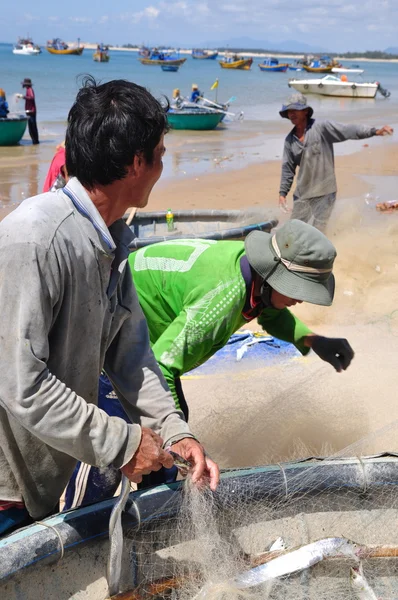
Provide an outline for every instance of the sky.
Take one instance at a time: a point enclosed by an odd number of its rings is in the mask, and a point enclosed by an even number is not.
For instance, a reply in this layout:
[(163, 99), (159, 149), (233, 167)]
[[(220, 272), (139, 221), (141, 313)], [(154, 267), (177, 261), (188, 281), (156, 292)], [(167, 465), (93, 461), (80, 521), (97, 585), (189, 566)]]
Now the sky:
[(0, 15), (0, 42), (15, 42), (18, 36), (31, 35), (36, 43), (42, 44), (52, 37), (60, 37), (68, 42), (79, 38), (83, 41), (96, 43), (100, 41), (110, 44), (121, 45), (126, 43), (156, 45), (162, 44), (183, 47), (193, 47), (210, 43), (220, 45), (232, 39), (244, 36), (270, 45), (287, 40), (295, 40), (333, 52), (379, 50), (398, 45), (398, 0), (147, 0), (69, 0), (65, 2), (21, 0), (10, 2), (3, 0)]

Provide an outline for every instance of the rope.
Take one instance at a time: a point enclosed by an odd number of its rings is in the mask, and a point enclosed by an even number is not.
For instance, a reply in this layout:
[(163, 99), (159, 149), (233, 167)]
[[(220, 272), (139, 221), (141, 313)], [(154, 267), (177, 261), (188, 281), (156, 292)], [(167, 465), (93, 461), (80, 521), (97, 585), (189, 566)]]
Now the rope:
[(41, 521), (36, 521), (36, 524), (38, 524), (44, 527), (46, 527), (54, 531), (59, 540), (60, 544), (60, 555), (57, 560), (58, 563), (64, 556), (64, 544), (60, 534), (58, 530), (53, 526), (45, 523)]

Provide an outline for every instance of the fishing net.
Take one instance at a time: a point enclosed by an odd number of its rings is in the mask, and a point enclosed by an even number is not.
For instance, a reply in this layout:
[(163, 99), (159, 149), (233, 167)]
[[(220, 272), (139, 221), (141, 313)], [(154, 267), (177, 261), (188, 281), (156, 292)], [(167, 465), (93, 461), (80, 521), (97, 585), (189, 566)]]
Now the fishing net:
[[(391, 456), (361, 457), (361, 442), (326, 460), (316, 459), (293, 463), (282, 463), (272, 466), (225, 471), (219, 491), (215, 493), (192, 486), (188, 479), (176, 501), (175, 495), (138, 528), (131, 528), (126, 535), (132, 542), (130, 557), (135, 592), (123, 598), (170, 598), (181, 600), (204, 598), (214, 600), (249, 598), (257, 599), (308, 598), (327, 599), (352, 598), (396, 598), (398, 593), (398, 487), (398, 458)], [(326, 538), (337, 538), (356, 542), (351, 556), (342, 556), (338, 541), (336, 554), (310, 567), (310, 553), (305, 546)], [(350, 567), (357, 567), (359, 557), (367, 584), (376, 596), (357, 596), (350, 579)], [(288, 565), (291, 572), (282, 577), (273, 577), (272, 560), (292, 552)], [(242, 590), (235, 586), (237, 577), (261, 564), (257, 571), (256, 585)], [(397, 422), (378, 433), (392, 440), (397, 435)], [(269, 571), (270, 580), (261, 582), (265, 568)], [(303, 558), (308, 562), (307, 568), (297, 568)], [(357, 458), (345, 458), (347, 454)]]

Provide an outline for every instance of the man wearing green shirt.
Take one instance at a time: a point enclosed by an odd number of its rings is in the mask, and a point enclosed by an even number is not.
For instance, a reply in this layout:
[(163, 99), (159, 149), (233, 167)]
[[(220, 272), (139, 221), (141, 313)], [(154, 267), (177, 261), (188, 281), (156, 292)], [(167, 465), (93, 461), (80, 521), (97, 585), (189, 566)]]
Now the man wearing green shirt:
[(139, 301), (147, 321), (152, 349), (169, 386), (177, 406), (188, 420), (188, 407), (181, 387), (180, 376), (206, 361), (228, 342), (230, 336), (246, 323), (256, 318), (260, 326), (273, 336), (293, 344), (305, 356), (311, 349), (340, 372), (348, 367), (354, 354), (347, 340), (316, 335), (302, 322), (290, 312), (289, 308), (304, 301), (319, 305), (332, 305), (335, 284), (332, 272), (336, 251), (331, 242), (317, 228), (298, 220), (290, 220), (273, 234), (257, 231), (250, 232), (245, 241), (218, 241), (199, 239), (181, 239), (150, 245), (129, 255), (129, 262)]

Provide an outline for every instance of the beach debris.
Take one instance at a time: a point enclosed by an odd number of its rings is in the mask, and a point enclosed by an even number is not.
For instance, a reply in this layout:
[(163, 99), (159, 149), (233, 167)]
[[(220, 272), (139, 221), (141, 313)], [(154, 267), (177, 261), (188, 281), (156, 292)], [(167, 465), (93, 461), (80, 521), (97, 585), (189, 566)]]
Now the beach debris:
[(394, 211), (398, 209), (398, 201), (387, 201), (385, 202), (381, 202), (376, 204), (376, 210), (377, 210), (381, 212), (385, 212), (389, 213)]
[(358, 600), (378, 600), (377, 597), (367, 581), (363, 571), (363, 566), (361, 561), (358, 567), (350, 567), (350, 579), (351, 587)]
[(381, 269), (380, 265), (376, 265), (375, 270), (376, 272), (381, 273)]
[(346, 296), (353, 296), (354, 294), (355, 293), (350, 290), (344, 290), (343, 294)]
[(286, 545), (284, 540), (282, 537), (278, 537), (272, 545), (270, 546), (269, 551), (271, 552), (279, 550), (284, 550), (286, 549)]

